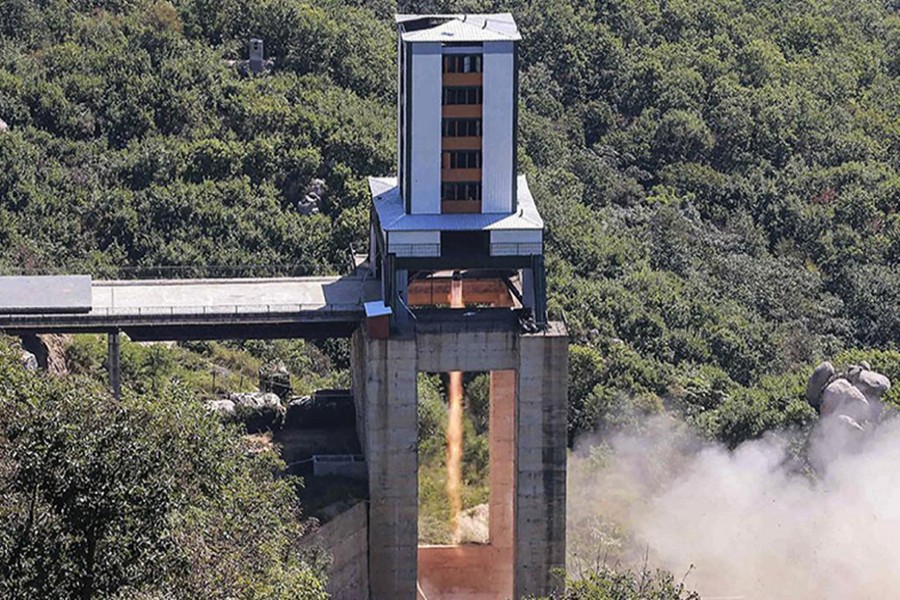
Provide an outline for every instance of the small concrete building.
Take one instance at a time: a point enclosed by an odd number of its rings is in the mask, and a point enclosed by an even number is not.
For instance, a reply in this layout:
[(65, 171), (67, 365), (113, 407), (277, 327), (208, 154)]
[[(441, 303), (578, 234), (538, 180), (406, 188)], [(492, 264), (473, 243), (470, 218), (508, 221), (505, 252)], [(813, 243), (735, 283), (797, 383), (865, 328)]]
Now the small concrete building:
[(382, 276), (384, 296), (398, 319), (403, 320), (412, 304), (409, 293), (410, 279), (421, 282), (441, 271), (479, 271), (508, 282), (516, 281), (520, 306), (540, 324), (546, 320), (543, 256), (543, 224), (524, 177), (516, 174), (518, 84), (517, 45), (521, 37), (510, 13), (485, 15), (398, 15), (398, 177), (370, 178), (373, 207), (369, 262)]

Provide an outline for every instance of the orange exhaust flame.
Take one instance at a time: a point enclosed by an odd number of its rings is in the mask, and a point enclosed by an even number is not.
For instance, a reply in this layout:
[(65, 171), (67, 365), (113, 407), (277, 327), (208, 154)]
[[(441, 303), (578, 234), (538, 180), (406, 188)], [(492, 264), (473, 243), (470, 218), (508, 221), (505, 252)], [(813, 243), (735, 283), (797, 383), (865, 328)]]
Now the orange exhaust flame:
[[(449, 408), (447, 432), (447, 479), (446, 490), (450, 506), (450, 520), (453, 544), (458, 544), (460, 540), (459, 516), (462, 510), (461, 488), (462, 484), (463, 430), (463, 381), (462, 372), (454, 371), (449, 374)], [(451, 285), (451, 292), (450, 296), (451, 308), (463, 308), (462, 289), (462, 280), (454, 278)]]

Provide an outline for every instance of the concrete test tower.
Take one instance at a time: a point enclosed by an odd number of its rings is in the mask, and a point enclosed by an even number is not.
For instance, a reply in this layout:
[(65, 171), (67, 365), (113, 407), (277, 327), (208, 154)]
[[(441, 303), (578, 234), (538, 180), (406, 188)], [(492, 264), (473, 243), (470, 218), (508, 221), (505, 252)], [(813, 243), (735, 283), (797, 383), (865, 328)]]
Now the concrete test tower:
[[(372, 202), (369, 265), (381, 285), (383, 302), (371, 307), (370, 322), (390, 314), (390, 329), (359, 329), (353, 337), (354, 390), (359, 431), (369, 471), (369, 579), (372, 600), (456, 598), (500, 599), (545, 594), (559, 584), (557, 571), (565, 564), (565, 507), (567, 335), (561, 323), (547, 323), (543, 252), (543, 225), (524, 176), (517, 176), (517, 44), (521, 38), (511, 14), (484, 15), (398, 15), (398, 177), (370, 179)], [(487, 544), (420, 546), (417, 527), (417, 373), (454, 373), (490, 371), (489, 476), (489, 540)]]

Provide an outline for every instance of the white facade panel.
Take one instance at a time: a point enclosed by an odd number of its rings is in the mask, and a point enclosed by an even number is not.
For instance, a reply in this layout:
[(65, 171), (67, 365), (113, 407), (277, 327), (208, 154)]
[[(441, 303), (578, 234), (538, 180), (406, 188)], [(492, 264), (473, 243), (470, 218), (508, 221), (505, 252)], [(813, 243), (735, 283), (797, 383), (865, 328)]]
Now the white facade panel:
[(512, 191), (515, 174), (514, 155), (514, 117), (515, 67), (513, 42), (485, 42), (483, 46), (483, 124), (482, 213), (510, 213), (513, 209)]
[(440, 249), (441, 235), (439, 231), (395, 231), (388, 234), (388, 252), (403, 257), (428, 256), (426, 257), (440, 256)]
[(490, 232), (491, 256), (525, 256), (543, 253), (543, 230), (530, 230), (495, 230)]
[(440, 43), (415, 43), (407, 47), (412, 50), (411, 106), (411, 142), (409, 150), (411, 159), (410, 187), (411, 214), (440, 214), (441, 164), (442, 73), (442, 56)]

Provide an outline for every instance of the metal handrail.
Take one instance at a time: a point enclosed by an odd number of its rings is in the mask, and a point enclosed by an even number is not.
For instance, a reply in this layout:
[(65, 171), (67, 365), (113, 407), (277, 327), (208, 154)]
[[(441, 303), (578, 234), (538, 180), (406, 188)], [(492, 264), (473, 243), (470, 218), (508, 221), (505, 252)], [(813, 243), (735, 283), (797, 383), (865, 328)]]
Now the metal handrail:
[(36, 318), (51, 319), (78, 317), (153, 316), (187, 316), (208, 315), (212, 316), (237, 315), (242, 313), (261, 314), (289, 314), (309, 311), (330, 313), (348, 311), (358, 311), (362, 309), (362, 301), (352, 303), (330, 304), (295, 303), (275, 304), (206, 305), (113, 307), (96, 307), (86, 313), (16, 313), (4, 314), (0, 313), (0, 317), (31, 320)]
[(543, 244), (538, 242), (525, 243), (503, 242), (491, 243), (490, 248), (491, 255), (509, 255), (522, 256), (539, 254), (543, 254)]
[(210, 279), (255, 277), (316, 276), (326, 270), (330, 275), (338, 275), (329, 265), (310, 263), (290, 263), (285, 264), (235, 265), (210, 264), (196, 265), (123, 266), (86, 268), (82, 267), (43, 267), (17, 268), (6, 265), (0, 266), (0, 274), (12, 276), (39, 275), (66, 275), (75, 272), (88, 274), (98, 281), (117, 280), (151, 280), (163, 278), (181, 279), (185, 277)]
[(412, 257), (435, 257), (440, 256), (441, 248), (441, 244), (399, 244), (391, 243), (388, 247), (388, 252), (397, 256)]

